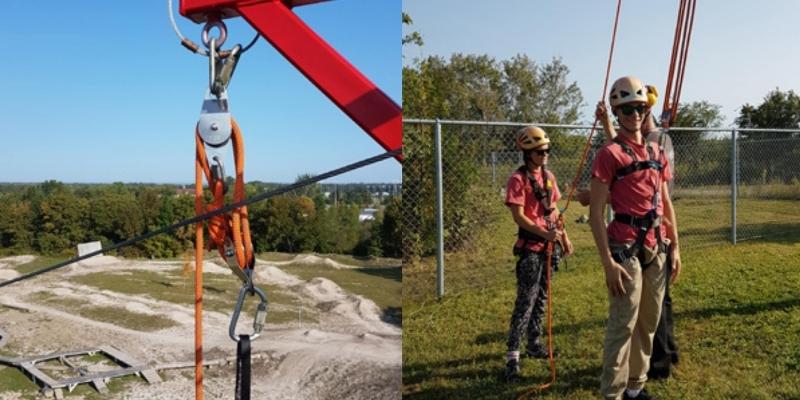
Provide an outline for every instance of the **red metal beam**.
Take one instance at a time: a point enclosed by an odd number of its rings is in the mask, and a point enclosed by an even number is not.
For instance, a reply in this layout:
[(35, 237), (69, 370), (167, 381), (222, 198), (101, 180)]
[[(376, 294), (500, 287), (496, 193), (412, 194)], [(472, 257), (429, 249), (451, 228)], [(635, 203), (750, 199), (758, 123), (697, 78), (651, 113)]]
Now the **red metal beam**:
[(209, 14), (224, 17), (242, 16), (292, 64), (357, 124), (386, 150), (393, 150), (402, 147), (402, 109), (291, 11), (290, 6), (316, 2), (312, 0), (283, 1), (279, 0), (181, 0), (181, 14), (195, 21), (203, 21)]

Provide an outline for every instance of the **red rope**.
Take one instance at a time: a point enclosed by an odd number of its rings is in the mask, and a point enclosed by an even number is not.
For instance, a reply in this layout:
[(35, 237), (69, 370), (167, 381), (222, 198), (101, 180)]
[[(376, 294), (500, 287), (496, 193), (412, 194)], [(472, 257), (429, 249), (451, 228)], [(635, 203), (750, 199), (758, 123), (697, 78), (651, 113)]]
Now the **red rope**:
[[(548, 299), (547, 315), (548, 331), (548, 355), (551, 374), (551, 381), (529, 389), (522, 393), (517, 399), (527, 398), (532, 394), (546, 389), (550, 387), (555, 383), (557, 374), (553, 352), (553, 337), (552, 328), (553, 324), (552, 311), (552, 301), (553, 295), (551, 288), (552, 255), (554, 246), (553, 242), (548, 242), (546, 249), (546, 276)], [(564, 219), (563, 214), (568, 208), (581, 175), (581, 173), (591, 147), (591, 140), (597, 127), (598, 119), (596, 118), (590, 131), (576, 175), (572, 183), (563, 212), (559, 214), (557, 225), (558, 229), (563, 229), (564, 223)], [(612, 32), (612, 38), (610, 46), (603, 89), (601, 96), (600, 101), (604, 101), (608, 84), (615, 45), (622, 0), (618, 0)]]
[(684, 40), (683, 49), (681, 57), (681, 63), (676, 88), (675, 100), (673, 102), (673, 109), (671, 117), (671, 122), (677, 118), (679, 102), (682, 90), (683, 83), (688, 56), (689, 44), (690, 43), (696, 5), (696, 0), (691, 0), (687, 9), (687, 20), (684, 24), (685, 28), (684, 33)]
[[(564, 213), (568, 208), (577, 186), (586, 160), (587, 160), (589, 151), (591, 147), (591, 140), (596, 130), (599, 119), (595, 118), (593, 125), (586, 142), (576, 175), (571, 184), (564, 209)], [(608, 84), (615, 45), (617, 30), (622, 2), (622, 0), (618, 0), (613, 28), (612, 32), (612, 36), (603, 88), (601, 93), (600, 102), (605, 100)], [(561, 214), (558, 219), (563, 220), (563, 216)]]
[(664, 95), (665, 101), (663, 107), (663, 112), (669, 114), (669, 119), (661, 122), (664, 128), (668, 128), (673, 123), (677, 116), (680, 99), (688, 55), (689, 45), (691, 38), (696, 6), (696, 0), (681, 0), (677, 18), (672, 52), (670, 59), (670, 65)]

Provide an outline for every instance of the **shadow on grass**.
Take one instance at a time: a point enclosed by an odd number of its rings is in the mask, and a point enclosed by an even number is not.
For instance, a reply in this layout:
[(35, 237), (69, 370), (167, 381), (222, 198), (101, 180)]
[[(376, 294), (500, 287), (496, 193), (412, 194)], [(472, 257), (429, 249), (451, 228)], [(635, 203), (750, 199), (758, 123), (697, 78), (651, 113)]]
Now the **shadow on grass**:
[[(717, 307), (689, 310), (674, 312), (673, 316), (677, 320), (685, 319), (690, 320), (702, 320), (717, 316), (746, 315), (754, 315), (763, 312), (767, 312), (775, 310), (784, 310), (796, 307), (800, 307), (800, 298), (762, 303), (755, 303), (735, 305), (727, 307)], [(605, 327), (605, 319), (591, 319), (589, 320), (584, 320), (574, 323), (564, 323), (566, 324), (555, 323), (553, 329), (554, 334), (574, 333), (587, 329), (596, 329)], [(481, 334), (476, 337), (475, 344), (481, 345), (495, 343), (506, 343), (508, 331), (496, 331)], [(681, 300), (677, 298), (677, 303)]]
[[(522, 378), (513, 382), (507, 382), (504, 375), (504, 367), (503, 354), (481, 354), (473, 358), (430, 363), (411, 364), (404, 367), (404, 383), (403, 398), (433, 399), (480, 398), (515, 399), (531, 388), (549, 381), (550, 375), (548, 363), (543, 360), (522, 359)], [(599, 378), (601, 370), (600, 360), (590, 366), (575, 368), (566, 367), (557, 359), (558, 376), (555, 385), (547, 390), (547, 394), (560, 398), (579, 391), (595, 391), (599, 389)], [(450, 382), (447, 387), (433, 387), (423, 388), (421, 384), (435, 375), (439, 379)], [(441, 373), (433, 372), (443, 368), (452, 370)]]
[(784, 310), (795, 307), (800, 307), (800, 299), (788, 299), (786, 300), (762, 303), (756, 303), (744, 304), (727, 307), (716, 307), (683, 311), (674, 313), (675, 319), (691, 319), (702, 320), (717, 316), (746, 315), (754, 315), (762, 312), (766, 312), (776, 310)]
[[(800, 242), (800, 223), (759, 223), (747, 224), (737, 223), (737, 236), (738, 240), (757, 240), (760, 242), (766, 242), (790, 244)], [(696, 228), (680, 229), (681, 237), (693, 237), (702, 236), (705, 241), (710, 241), (715, 243), (729, 241), (731, 237), (731, 227), (723, 227), (714, 229)]]
[(382, 278), (387, 279), (393, 280), (397, 282), (402, 282), (402, 267), (379, 267), (377, 268), (371, 267), (367, 268), (358, 268), (353, 270), (357, 272)]
[[(575, 333), (587, 329), (594, 329), (603, 328), (605, 325), (605, 319), (592, 319), (590, 320), (583, 320), (578, 322), (562, 324), (554, 321), (553, 330), (554, 335), (557, 335), (567, 333)], [(494, 343), (504, 343), (508, 338), (508, 331), (504, 330), (480, 334), (476, 338), (475, 343), (480, 345)]]

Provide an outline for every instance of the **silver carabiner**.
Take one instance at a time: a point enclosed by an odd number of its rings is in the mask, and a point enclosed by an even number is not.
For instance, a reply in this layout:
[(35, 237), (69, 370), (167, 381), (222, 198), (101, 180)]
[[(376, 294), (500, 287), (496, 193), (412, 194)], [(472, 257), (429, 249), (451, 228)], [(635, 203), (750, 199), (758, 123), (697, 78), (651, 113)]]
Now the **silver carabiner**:
[(252, 269), (249, 269), (245, 272), (247, 279), (240, 290), (238, 298), (231, 321), (229, 328), (229, 337), (237, 343), (239, 338), (235, 331), (245, 298), (248, 293), (251, 295), (256, 294), (259, 296), (260, 300), (253, 323), (253, 332), (250, 336), (251, 341), (257, 339), (260, 335), (266, 320), (268, 303), (266, 295), (264, 291), (253, 284), (252, 277)]

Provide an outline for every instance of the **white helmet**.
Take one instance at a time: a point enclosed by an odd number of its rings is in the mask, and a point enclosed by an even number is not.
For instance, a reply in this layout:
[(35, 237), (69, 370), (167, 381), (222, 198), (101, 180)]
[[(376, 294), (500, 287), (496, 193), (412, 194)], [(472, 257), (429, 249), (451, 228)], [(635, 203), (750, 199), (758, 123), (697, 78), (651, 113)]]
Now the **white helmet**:
[(625, 76), (615, 81), (609, 93), (609, 102), (612, 107), (616, 107), (623, 104), (634, 102), (639, 102), (648, 103), (648, 90), (642, 82), (637, 78), (630, 76)]

